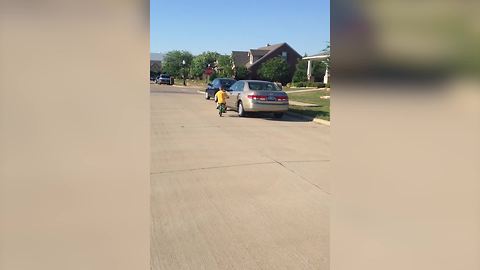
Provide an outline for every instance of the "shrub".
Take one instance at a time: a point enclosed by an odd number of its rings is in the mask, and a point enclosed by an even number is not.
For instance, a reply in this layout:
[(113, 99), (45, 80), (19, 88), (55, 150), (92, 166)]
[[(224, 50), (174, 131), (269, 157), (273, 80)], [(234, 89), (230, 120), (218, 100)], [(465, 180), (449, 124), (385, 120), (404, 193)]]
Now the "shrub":
[(298, 82), (293, 84), (295, 85), (293, 86), (298, 87), (306, 87), (307, 86), (307, 82)]
[(308, 87), (312, 87), (321, 88), (325, 86), (325, 84), (321, 82), (308, 82), (306, 86)]

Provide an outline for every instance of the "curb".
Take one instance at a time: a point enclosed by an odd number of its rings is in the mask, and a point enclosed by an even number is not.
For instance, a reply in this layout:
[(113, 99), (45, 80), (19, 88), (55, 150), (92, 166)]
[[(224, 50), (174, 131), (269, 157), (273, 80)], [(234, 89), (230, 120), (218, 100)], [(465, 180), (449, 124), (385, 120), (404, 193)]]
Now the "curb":
[(325, 120), (317, 118), (316, 118), (312, 120), (314, 121), (313, 122), (320, 124), (322, 124), (330, 127), (330, 121)]
[(302, 119), (307, 120), (313, 121), (315, 123), (324, 125), (329, 126), (330, 126), (330, 121), (322, 120), (324, 119), (315, 118), (299, 114), (288, 111), (286, 114), (290, 116)]

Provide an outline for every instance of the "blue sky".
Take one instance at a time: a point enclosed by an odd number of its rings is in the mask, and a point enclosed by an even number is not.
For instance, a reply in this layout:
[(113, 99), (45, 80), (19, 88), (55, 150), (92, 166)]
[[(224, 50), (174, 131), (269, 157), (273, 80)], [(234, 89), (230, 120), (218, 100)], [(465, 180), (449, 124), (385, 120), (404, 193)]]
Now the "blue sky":
[(330, 0), (202, 0), (150, 0), (150, 51), (163, 53), (173, 50), (187, 50), (195, 55), (205, 51), (216, 51), (223, 54), (230, 54), (232, 50), (247, 50), (271, 44), (286, 42), (292, 46), (300, 55), (318, 53), (325, 48), (330, 39)]

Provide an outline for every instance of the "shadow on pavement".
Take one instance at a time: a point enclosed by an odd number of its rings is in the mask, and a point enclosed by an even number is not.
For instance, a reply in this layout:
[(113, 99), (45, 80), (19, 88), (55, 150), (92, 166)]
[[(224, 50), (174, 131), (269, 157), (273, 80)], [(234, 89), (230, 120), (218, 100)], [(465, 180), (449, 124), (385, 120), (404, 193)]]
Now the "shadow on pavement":
[(286, 114), (281, 118), (276, 118), (270, 113), (250, 113), (245, 117), (248, 118), (255, 118), (262, 119), (270, 121), (281, 122), (312, 122), (312, 120), (308, 119), (299, 118)]

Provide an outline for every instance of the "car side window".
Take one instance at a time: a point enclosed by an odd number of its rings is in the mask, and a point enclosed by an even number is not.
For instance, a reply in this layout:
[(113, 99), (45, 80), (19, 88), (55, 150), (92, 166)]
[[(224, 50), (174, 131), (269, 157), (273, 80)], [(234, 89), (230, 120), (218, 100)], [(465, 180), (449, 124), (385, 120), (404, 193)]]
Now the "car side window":
[(243, 91), (244, 87), (244, 82), (240, 82), (236, 83), (237, 85), (237, 86), (235, 90), (236, 91)]
[(214, 80), (213, 80), (212, 84), (213, 88), (218, 88), (218, 80), (216, 79)]
[(229, 88), (233, 91), (236, 91), (238, 85), (238, 81), (237, 83), (235, 83)]

